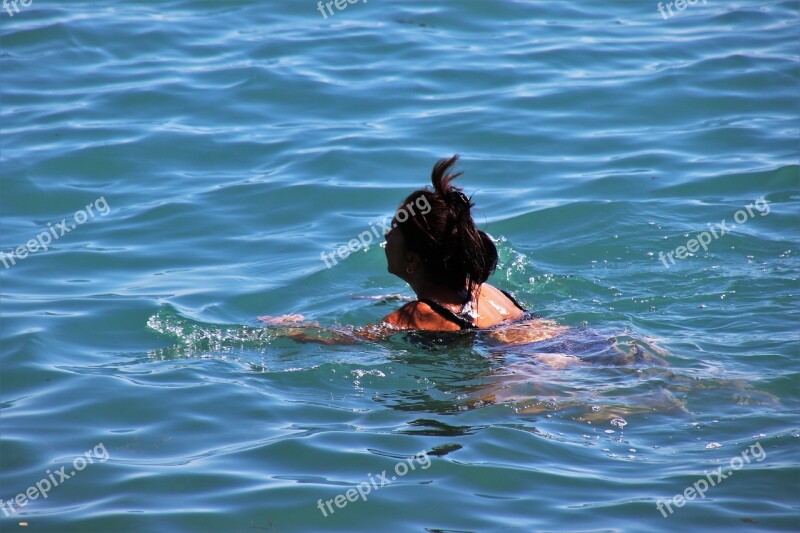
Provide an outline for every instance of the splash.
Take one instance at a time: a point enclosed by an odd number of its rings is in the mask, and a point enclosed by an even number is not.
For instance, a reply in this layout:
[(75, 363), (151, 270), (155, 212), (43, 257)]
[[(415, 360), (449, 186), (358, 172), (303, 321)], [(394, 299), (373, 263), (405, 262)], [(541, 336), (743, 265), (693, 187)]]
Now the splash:
[(175, 338), (179, 342), (171, 347), (153, 351), (151, 355), (161, 358), (167, 358), (173, 356), (189, 356), (200, 353), (225, 352), (235, 349), (242, 349), (265, 348), (277, 337), (276, 333), (266, 328), (237, 325), (219, 325), (194, 321), (182, 316), (170, 306), (166, 306), (148, 319), (147, 327), (155, 332)]

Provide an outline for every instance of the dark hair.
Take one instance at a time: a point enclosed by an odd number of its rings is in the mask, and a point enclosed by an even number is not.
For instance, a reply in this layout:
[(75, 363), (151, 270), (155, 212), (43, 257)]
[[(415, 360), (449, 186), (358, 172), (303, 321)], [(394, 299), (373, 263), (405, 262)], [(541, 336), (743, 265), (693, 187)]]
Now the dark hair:
[(471, 298), (474, 288), (485, 282), (496, 269), (498, 258), (497, 249), (489, 236), (476, 227), (470, 211), (474, 204), (462, 191), (451, 183), (463, 172), (450, 173), (458, 158), (458, 154), (448, 159), (441, 159), (434, 166), (431, 177), (433, 188), (428, 187), (413, 192), (405, 199), (404, 206), (424, 196), (431, 207), (427, 213), (418, 213), (402, 222), (396, 221), (402, 231), (409, 249), (421, 257), (431, 278), (435, 282), (461, 292), (466, 286)]

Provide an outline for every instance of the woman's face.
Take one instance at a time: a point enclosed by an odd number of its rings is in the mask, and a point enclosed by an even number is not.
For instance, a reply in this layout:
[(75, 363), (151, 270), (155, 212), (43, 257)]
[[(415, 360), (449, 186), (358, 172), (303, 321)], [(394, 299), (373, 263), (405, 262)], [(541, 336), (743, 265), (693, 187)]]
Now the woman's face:
[(385, 236), (386, 241), (385, 252), (387, 260), (387, 266), (388, 272), (404, 279), (406, 272), (407, 262), (405, 256), (406, 247), (405, 238), (401, 229), (397, 227), (396, 223), (393, 219), (392, 228)]

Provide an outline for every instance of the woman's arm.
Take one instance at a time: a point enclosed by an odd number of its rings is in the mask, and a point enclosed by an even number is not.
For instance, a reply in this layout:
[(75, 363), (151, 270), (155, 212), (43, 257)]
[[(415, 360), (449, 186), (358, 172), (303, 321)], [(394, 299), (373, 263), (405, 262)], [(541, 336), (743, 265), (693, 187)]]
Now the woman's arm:
[(403, 329), (384, 321), (376, 324), (370, 324), (360, 327), (330, 328), (320, 327), (317, 322), (303, 322), (304, 316), (297, 314), (292, 315), (274, 316), (261, 316), (257, 319), (269, 325), (281, 327), (279, 335), (290, 338), (298, 342), (309, 343), (316, 343), (330, 345), (353, 345), (365, 341), (381, 341)]

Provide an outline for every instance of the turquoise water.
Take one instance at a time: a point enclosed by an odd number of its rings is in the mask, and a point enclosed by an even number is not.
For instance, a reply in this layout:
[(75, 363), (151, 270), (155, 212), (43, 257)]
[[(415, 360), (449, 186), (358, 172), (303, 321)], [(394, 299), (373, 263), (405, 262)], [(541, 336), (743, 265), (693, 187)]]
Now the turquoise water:
[[(665, 19), (651, 1), (358, 2), (323, 18), (313, 1), (34, 2), (12, 17), (0, 10), (1, 251), (21, 251), (0, 268), (0, 386), (0, 498), (7, 502), (63, 468), (69, 479), (0, 514), (1, 531), (79, 532), (512, 531), (787, 531), (800, 529), (798, 318), (800, 227), (798, 99), (800, 6), (794, 1), (697, 2)], [(392, 213), (407, 193), (426, 184), (436, 159), (460, 152), (463, 185), (479, 206), (476, 219), (496, 239), (502, 261), (492, 282), (571, 331), (553, 342), (507, 348), (481, 338), (439, 342), (405, 336), (352, 346), (301, 345), (259, 325), (256, 316), (300, 313), (324, 327), (367, 324), (399, 307), (412, 294), (404, 283), (388, 274), (380, 245), (356, 252), (328, 270), (320, 258)], [(738, 215), (740, 224), (683, 259), (674, 259), (678, 247)], [(720, 468), (733, 472), (679, 507), (673, 498)], [(338, 508), (335, 499), (357, 485), (371, 493)], [(48, 249), (28, 253), (27, 242), (49, 232)], [(648, 354), (648, 360), (622, 363), (610, 353)], [(558, 354), (574, 355), (593, 364), (566, 364)], [(334, 500), (326, 517), (317, 504)]]

